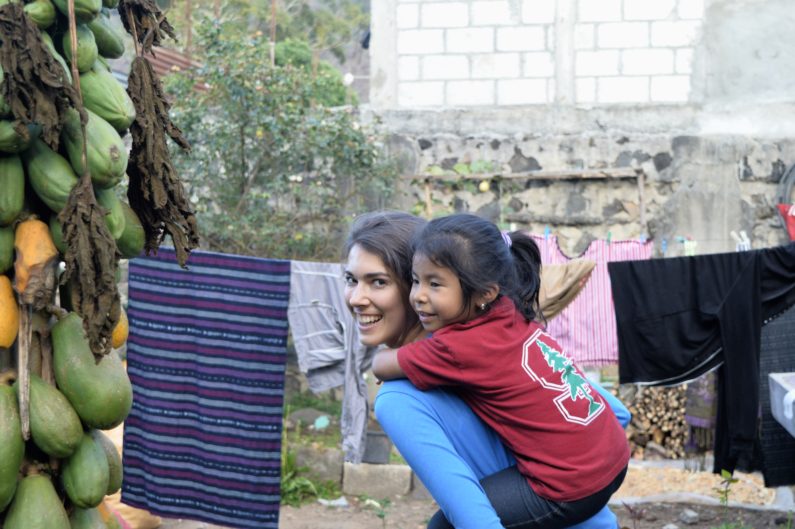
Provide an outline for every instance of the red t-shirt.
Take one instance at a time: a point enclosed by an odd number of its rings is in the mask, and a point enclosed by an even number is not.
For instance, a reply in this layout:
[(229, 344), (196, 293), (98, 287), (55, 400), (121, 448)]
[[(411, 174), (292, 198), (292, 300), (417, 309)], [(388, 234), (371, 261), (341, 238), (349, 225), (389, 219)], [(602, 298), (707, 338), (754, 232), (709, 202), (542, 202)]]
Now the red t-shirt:
[(480, 417), (497, 432), (516, 458), (519, 469), (538, 496), (555, 501), (572, 501), (584, 498), (606, 487), (628, 463), (630, 452), (624, 431), (606, 403), (581, 372), (561, 350), (560, 345), (537, 324), (526, 322), (510, 299), (501, 296), (488, 312), (468, 322), (451, 325), (435, 332), (432, 337), (400, 347), (397, 354), (399, 365), (414, 385), (423, 390), (439, 386), (457, 386), (461, 396)]

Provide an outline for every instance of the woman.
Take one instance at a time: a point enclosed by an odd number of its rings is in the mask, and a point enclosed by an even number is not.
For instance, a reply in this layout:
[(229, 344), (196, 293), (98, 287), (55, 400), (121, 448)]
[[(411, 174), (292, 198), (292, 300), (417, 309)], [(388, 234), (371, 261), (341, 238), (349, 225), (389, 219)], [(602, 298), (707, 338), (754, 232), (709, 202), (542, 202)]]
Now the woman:
[[(481, 479), (514, 464), (513, 458), (492, 429), (486, 426), (461, 399), (451, 392), (443, 390), (420, 391), (406, 380), (395, 380), (384, 383), (376, 399), (375, 412), (381, 425), (441, 508), (427, 527), (446, 527), (448, 522), (458, 528), (486, 529), (503, 528), (498, 515), (480, 483)], [(401, 212), (377, 212), (361, 216), (354, 222), (346, 242), (345, 296), (357, 322), (362, 343), (366, 345), (384, 345), (395, 348), (423, 337), (424, 332), (408, 300), (411, 283), (411, 237), (426, 221)], [(612, 512), (606, 506), (598, 514), (575, 527), (591, 529), (616, 528), (617, 522)], [(623, 425), (629, 421), (629, 413), (618, 400), (594, 385), (603, 394)]]

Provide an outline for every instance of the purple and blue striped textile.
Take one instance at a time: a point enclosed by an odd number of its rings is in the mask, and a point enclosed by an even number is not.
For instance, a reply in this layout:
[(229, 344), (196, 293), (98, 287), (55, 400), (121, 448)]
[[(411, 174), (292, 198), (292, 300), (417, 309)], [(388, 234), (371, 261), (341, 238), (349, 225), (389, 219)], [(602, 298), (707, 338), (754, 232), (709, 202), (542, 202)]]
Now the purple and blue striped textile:
[(127, 343), (128, 372), (133, 385), (133, 407), (124, 425), (122, 502), (164, 517), (192, 519), (235, 528), (277, 529), (279, 515), (282, 418), (290, 272), (290, 261), (265, 259), (199, 251), (191, 253), (186, 271), (178, 266), (173, 249), (161, 248), (155, 257), (137, 258), (129, 262), (129, 337)]

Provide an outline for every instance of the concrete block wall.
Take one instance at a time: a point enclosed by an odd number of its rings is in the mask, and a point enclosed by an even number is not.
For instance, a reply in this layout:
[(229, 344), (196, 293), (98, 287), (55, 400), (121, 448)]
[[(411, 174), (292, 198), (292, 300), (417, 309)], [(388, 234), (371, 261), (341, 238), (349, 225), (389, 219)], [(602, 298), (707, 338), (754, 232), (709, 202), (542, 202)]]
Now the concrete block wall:
[(374, 74), (371, 101), (375, 107), (402, 108), (531, 105), (556, 102), (590, 104), (606, 103), (687, 102), (690, 94), (694, 45), (699, 38), (704, 9), (703, 0), (381, 0), (373, 3), (373, 20), (376, 45), (372, 54)]

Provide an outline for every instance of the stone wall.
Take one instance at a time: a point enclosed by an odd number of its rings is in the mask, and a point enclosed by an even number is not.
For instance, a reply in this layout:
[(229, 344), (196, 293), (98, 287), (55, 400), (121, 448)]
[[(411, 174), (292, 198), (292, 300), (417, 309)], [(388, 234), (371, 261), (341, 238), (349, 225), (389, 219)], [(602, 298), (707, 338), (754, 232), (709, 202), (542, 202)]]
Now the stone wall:
[[(786, 0), (381, 0), (372, 3), (371, 100), (364, 119), (376, 122), (389, 137), (388, 148), (401, 162), (403, 195), (399, 206), (432, 215), (463, 210), (478, 212), (504, 225), (541, 232), (547, 227), (561, 238), (564, 252), (579, 254), (593, 238), (653, 237), (659, 255), (665, 242), (667, 256), (681, 254), (683, 238), (697, 241), (696, 254), (735, 250), (730, 231), (747, 231), (755, 247), (771, 246), (788, 240), (774, 209), (778, 181), (795, 162), (795, 55), (795, 11)], [(576, 172), (633, 168), (643, 172), (642, 192), (634, 179), (521, 179), (514, 176), (535, 171)], [(449, 173), (448, 180), (426, 179), (423, 175)], [(461, 178), (468, 171), (480, 175)]]
[[(392, 133), (388, 146), (402, 162), (402, 192), (396, 206), (428, 216), (467, 210), (488, 217), (506, 228), (520, 228), (543, 234), (546, 227), (560, 238), (563, 251), (573, 256), (582, 252), (593, 238), (653, 238), (658, 255), (666, 245), (666, 255), (681, 255), (683, 238), (698, 241), (696, 253), (711, 253), (736, 249), (730, 231), (746, 231), (755, 247), (769, 247), (788, 241), (775, 209), (776, 185), (795, 158), (795, 139), (780, 140), (703, 136), (605, 132), (585, 135), (481, 135)], [(640, 191), (637, 179), (583, 179), (575, 177), (581, 169), (637, 168), (645, 177)], [(561, 181), (512, 178), (515, 174), (547, 170), (571, 170), (573, 178)], [(482, 179), (477, 175), (457, 176), (454, 168), (478, 166), (490, 161), (502, 176)], [(446, 178), (424, 179), (429, 170), (450, 173)], [(645, 222), (641, 224), (641, 206), (645, 211)]]

